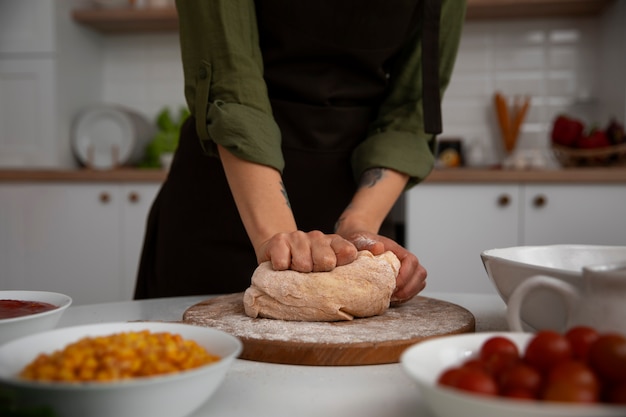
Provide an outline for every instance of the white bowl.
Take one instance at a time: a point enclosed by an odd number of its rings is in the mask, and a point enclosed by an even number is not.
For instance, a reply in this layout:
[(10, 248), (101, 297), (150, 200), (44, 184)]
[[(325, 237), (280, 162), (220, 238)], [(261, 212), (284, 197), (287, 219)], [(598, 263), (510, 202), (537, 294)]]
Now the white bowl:
[(516, 400), (497, 397), (487, 397), (464, 392), (447, 387), (439, 386), (436, 381), (441, 373), (449, 367), (461, 364), (464, 360), (478, 352), (481, 346), (487, 339), (496, 335), (504, 335), (516, 343), (519, 349), (524, 349), (529, 340), (534, 336), (530, 333), (492, 332), (448, 336), (427, 340), (408, 348), (402, 355), (400, 361), (402, 367), (409, 377), (417, 383), (422, 399), (438, 417), (547, 417), (626, 417), (626, 406), (600, 405), (573, 405), (550, 402)]
[[(76, 326), (57, 329), (25, 337), (0, 346), (0, 383), (8, 386), (16, 392), (18, 407), (48, 406), (61, 417), (135, 417), (139, 416), (162, 417), (180, 417), (188, 415), (208, 400), (221, 384), (229, 368), (242, 349), (242, 343), (235, 337), (216, 329), (179, 323), (149, 322), (121, 322)], [(26, 381), (15, 376), (40, 353), (58, 350), (84, 337), (142, 330), (180, 334), (185, 339), (194, 340), (210, 352), (221, 357), (220, 361), (191, 370), (152, 377), (146, 377), (114, 382), (71, 384), (73, 383)]]
[(0, 345), (11, 340), (39, 332), (55, 328), (64, 312), (72, 304), (72, 299), (68, 295), (53, 292), (39, 291), (29, 291), (7, 290), (5, 291), (0, 291), (0, 300), (15, 300), (45, 302), (57, 306), (56, 309), (38, 313), (17, 317), (0, 319)]
[[(481, 258), (488, 275), (494, 284), (501, 298), (507, 303), (511, 295), (518, 285), (526, 279), (536, 275), (547, 275), (565, 281), (580, 288), (582, 281), (582, 268), (586, 266), (611, 264), (626, 261), (626, 246), (574, 245), (548, 245), (546, 246), (522, 246), (487, 250), (481, 253)], [(549, 290), (539, 288), (530, 295), (521, 310), (522, 321), (529, 326), (528, 330), (550, 329), (560, 331), (564, 330), (566, 318), (565, 304), (559, 295)]]

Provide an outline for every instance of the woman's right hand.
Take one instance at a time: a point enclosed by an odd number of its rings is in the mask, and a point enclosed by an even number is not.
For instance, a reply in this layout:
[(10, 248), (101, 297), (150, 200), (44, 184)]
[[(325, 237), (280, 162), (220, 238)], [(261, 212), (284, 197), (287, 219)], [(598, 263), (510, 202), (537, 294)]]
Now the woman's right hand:
[(348, 264), (354, 261), (357, 257), (357, 250), (355, 245), (337, 234), (325, 234), (320, 231), (305, 232), (301, 231), (294, 231), (276, 234), (261, 244), (256, 250), (259, 264), (266, 261), (270, 261), (274, 270), (285, 270), (289, 269), (301, 272), (325, 272), (333, 270), (337, 266)]

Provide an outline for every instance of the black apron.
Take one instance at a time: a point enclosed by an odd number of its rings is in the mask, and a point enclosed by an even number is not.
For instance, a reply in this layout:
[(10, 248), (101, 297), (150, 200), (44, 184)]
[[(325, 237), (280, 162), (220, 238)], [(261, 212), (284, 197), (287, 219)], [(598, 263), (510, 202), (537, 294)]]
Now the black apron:
[[(264, 72), (274, 116), (281, 130), (285, 164), (283, 179), (299, 230), (318, 230), (332, 234), (334, 225), (356, 191), (350, 161), (352, 151), (363, 140), (387, 88), (387, 72), (395, 55), (416, 29), (425, 11), (420, 0), (258, 0), (256, 4), (260, 41), (264, 62)], [(181, 129), (180, 142), (168, 175), (150, 211), (135, 293), (137, 299), (169, 296), (222, 294), (244, 291), (250, 284), (250, 278), (257, 265), (255, 253), (240, 219), (219, 159), (204, 155), (195, 130), (195, 121), (191, 117)], [(436, 101), (435, 116), (428, 117), (438, 123), (438, 82), (426, 100)]]

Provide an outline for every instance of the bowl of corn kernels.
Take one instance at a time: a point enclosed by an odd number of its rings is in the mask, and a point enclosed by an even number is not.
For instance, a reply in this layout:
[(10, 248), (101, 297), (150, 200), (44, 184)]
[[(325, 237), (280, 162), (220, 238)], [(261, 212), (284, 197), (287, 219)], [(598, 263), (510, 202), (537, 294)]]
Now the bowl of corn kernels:
[(46, 413), (50, 416), (65, 417), (134, 417), (138, 416), (163, 417), (181, 417), (189, 415), (207, 401), (222, 383), (229, 369), (242, 350), (242, 343), (235, 337), (216, 329), (179, 323), (151, 322), (121, 322), (77, 326), (56, 329), (16, 339), (0, 346), (0, 383), (14, 408)]

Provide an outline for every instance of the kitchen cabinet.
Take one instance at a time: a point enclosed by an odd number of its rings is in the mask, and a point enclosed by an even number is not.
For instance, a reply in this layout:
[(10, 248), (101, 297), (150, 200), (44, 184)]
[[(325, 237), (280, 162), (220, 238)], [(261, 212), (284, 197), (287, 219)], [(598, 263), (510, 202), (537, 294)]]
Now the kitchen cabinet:
[(70, 295), (76, 304), (130, 300), (133, 294), (135, 278), (145, 227), (147, 212), (159, 188), (158, 184), (107, 183), (87, 184), (61, 183), (0, 184), (0, 187), (0, 260), (4, 272), (0, 276), (0, 288), (58, 291)]
[(497, 185), (436, 185), (422, 184), (408, 191), (406, 198), (406, 247), (415, 254), (428, 271), (427, 291), (440, 291), (444, 289), (470, 293), (492, 293), (492, 286), (485, 273), (479, 255), (482, 250), (494, 247), (517, 246), (519, 239), (518, 221), (520, 217), (518, 200), (520, 191), (517, 184)]
[(458, 291), (472, 293), (496, 293), (485, 271), (479, 254), (486, 249), (524, 245), (565, 244), (591, 244), (626, 245), (626, 186), (619, 184), (530, 184), (512, 182), (492, 184), (487, 183), (473, 184), (422, 184), (408, 192), (406, 198), (406, 247), (417, 255), (428, 271), (427, 291)]
[[(2, 109), (0, 116), (0, 166), (22, 166), (28, 164), (35, 166), (44, 166), (49, 164), (56, 150), (54, 141), (49, 140), (56, 130), (55, 105), (55, 68), (54, 61), (49, 58), (20, 58), (18, 59), (0, 59), (0, 109)], [(36, 121), (28, 120), (32, 115), (36, 115)]]
[(80, 1), (72, 0), (60, 2), (45, 0), (1, 0), (0, 8), (0, 167), (46, 167), (75, 165), (71, 152), (70, 141), (70, 124), (75, 113), (82, 106), (92, 102), (100, 95), (98, 84), (94, 81), (99, 79), (102, 65), (95, 46), (99, 40), (95, 34), (71, 22), (69, 13)]
[[(35, 0), (27, 2), (5, 0), (0, 3), (0, 93), (0, 160), (0, 166), (18, 166), (26, 162), (37, 161), (41, 163), (54, 154), (54, 148), (44, 141), (47, 132), (54, 131), (56, 123), (53, 114), (55, 91), (54, 62), (53, 55), (55, 48), (53, 25), (54, 3), (46, 0)], [(37, 115), (42, 123), (26, 123), (25, 115)]]
[(589, 244), (626, 245), (626, 186), (614, 184), (596, 184), (592, 185), (528, 185), (522, 188), (523, 196), (521, 202), (524, 215), (520, 243), (534, 245), (569, 243)]
[[(467, 0), (467, 19), (472, 20), (481, 19), (554, 17), (563, 16), (588, 16), (600, 14), (613, 0)], [(75, 21), (102, 33), (121, 33), (167, 31), (178, 30), (177, 16), (175, 8), (136, 8), (129, 7), (114, 9), (85, 8), (75, 9), (71, 14)]]
[(54, 12), (54, 3), (47, 0), (39, 0), (21, 1), (3, 0), (0, 4), (0, 54), (11, 53), (46, 53), (53, 52), (55, 48), (53, 20)]

